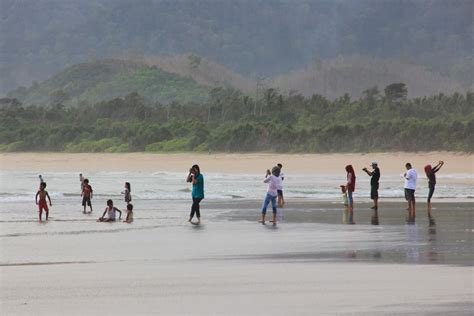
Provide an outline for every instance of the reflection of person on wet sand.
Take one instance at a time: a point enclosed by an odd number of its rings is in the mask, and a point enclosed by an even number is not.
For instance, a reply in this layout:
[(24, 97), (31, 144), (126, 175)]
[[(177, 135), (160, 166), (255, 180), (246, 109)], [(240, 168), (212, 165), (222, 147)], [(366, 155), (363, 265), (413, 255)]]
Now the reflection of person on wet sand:
[(429, 192), (427, 200), (427, 213), (430, 226), (435, 225), (435, 221), (431, 213), (432, 208), (431, 203), (431, 199), (433, 195), (435, 189), (436, 183), (436, 172), (438, 172), (444, 164), (443, 160), (439, 162), (433, 169), (431, 165), (426, 165), (424, 168), (427, 177), (429, 182)]

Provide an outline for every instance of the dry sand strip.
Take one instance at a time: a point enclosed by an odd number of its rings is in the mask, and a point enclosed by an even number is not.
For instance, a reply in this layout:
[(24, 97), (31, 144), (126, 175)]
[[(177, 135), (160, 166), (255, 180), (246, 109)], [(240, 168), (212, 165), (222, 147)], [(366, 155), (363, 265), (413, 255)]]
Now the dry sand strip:
[(175, 263), (151, 262), (121, 262), (59, 265), (2, 267), (0, 271), (2, 280), (0, 289), (2, 315), (127, 315), (148, 314), (171, 315), (334, 315), (432, 315), (468, 315), (473, 309), (473, 267), (345, 263), (318, 263), (312, 262), (288, 263), (283, 260), (279, 262), (244, 262), (240, 261), (214, 262), (179, 262)]
[(332, 173), (336, 170), (344, 172), (344, 165), (353, 164), (357, 170), (369, 166), (372, 161), (377, 161), (385, 174), (398, 174), (402, 172), (406, 162), (410, 162), (421, 172), (424, 165), (429, 164), (434, 164), (441, 160), (447, 162), (443, 169), (443, 173), (474, 173), (474, 155), (461, 153), (445, 152), (415, 153), (396, 152), (392, 153), (344, 154), (202, 154), (190, 153), (168, 154), (132, 153), (116, 154), (97, 154), (83, 153), (79, 154), (61, 153), (0, 153), (0, 170), (7, 171), (68, 171), (75, 172), (110, 171), (155, 171), (186, 172), (190, 166), (196, 163), (200, 165), (203, 172), (220, 172), (229, 174), (240, 173), (261, 173), (277, 163), (282, 163), (286, 172), (294, 174)]

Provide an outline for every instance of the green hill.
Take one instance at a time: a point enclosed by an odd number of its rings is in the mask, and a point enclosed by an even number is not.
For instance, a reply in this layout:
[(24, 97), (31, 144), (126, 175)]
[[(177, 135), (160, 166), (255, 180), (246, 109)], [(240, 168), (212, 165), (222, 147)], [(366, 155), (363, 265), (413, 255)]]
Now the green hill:
[(102, 60), (79, 64), (69, 67), (48, 79), (40, 83), (33, 84), (30, 88), (19, 88), (11, 92), (8, 96), (16, 98), (25, 104), (35, 104), (39, 105), (61, 103), (67, 105), (74, 105), (84, 101), (91, 103), (108, 100), (119, 97), (123, 97), (133, 92), (137, 92), (150, 101), (157, 101), (166, 105), (174, 101), (182, 103), (197, 102), (203, 102), (207, 100), (210, 88), (206, 86), (196, 83), (192, 78), (166, 72), (155, 66), (148, 66), (144, 64), (120, 60)]

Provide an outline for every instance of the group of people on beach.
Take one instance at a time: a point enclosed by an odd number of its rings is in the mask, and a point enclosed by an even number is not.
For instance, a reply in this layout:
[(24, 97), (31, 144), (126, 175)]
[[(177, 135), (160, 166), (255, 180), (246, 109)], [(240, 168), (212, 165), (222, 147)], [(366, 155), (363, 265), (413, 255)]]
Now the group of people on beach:
[[(406, 172), (400, 175), (405, 180), (404, 189), (405, 198), (408, 204), (407, 210), (408, 212), (406, 221), (409, 225), (415, 223), (416, 211), (416, 205), (415, 192), (417, 184), (417, 172), (412, 166), (410, 162), (405, 163)], [(343, 218), (343, 223), (354, 224), (354, 210), (353, 193), (355, 190), (356, 176), (352, 165), (347, 165), (345, 169), (347, 173), (347, 183), (340, 186), (341, 188), (344, 204), (346, 208)], [(371, 177), (370, 186), (370, 197), (375, 204), (370, 208), (374, 210), (372, 221), (373, 225), (378, 223), (378, 201), (379, 197), (378, 192), (381, 173), (377, 162), (372, 162), (372, 170), (365, 168), (361, 169)], [(434, 167), (429, 164), (424, 167), (425, 174), (428, 179), (429, 192), (427, 199), (427, 213), (430, 226), (435, 225), (435, 221), (432, 212), (431, 199), (434, 193), (436, 182), (436, 174), (444, 164), (442, 160)]]
[[(278, 208), (284, 207), (285, 202), (283, 194), (283, 187), (284, 175), (282, 171), (283, 164), (279, 163), (271, 169), (267, 169), (263, 182), (267, 184), (267, 189), (262, 206), (260, 223), (265, 224), (267, 209), (271, 202), (273, 216), (271, 222), (275, 225), (284, 218), (281, 210), (278, 216)], [(196, 163), (190, 169), (185, 181), (192, 184), (192, 204), (188, 222), (194, 224), (201, 224), (200, 202), (204, 199), (204, 177), (199, 167)], [(353, 195), (356, 183), (356, 175), (352, 165), (346, 165), (346, 183), (340, 186), (345, 207), (345, 212), (343, 218), (343, 223), (354, 224), (354, 204)], [(408, 214), (406, 220), (408, 224), (414, 223), (416, 214), (415, 192), (417, 181), (417, 172), (408, 161), (405, 166), (407, 171), (400, 175), (405, 179), (404, 192), (408, 205)], [(372, 223), (378, 222), (378, 202), (379, 196), (378, 192), (381, 173), (377, 162), (372, 162), (372, 170), (362, 169), (370, 178), (370, 197), (373, 201), (374, 216), (372, 218)], [(442, 160), (436, 166), (426, 165), (423, 169), (428, 179), (429, 189), (427, 201), (427, 212), (430, 225), (434, 225), (435, 221), (432, 212), (431, 199), (435, 190), (436, 180), (436, 174), (444, 164)], [(52, 206), (51, 199), (46, 189), (46, 184), (40, 174), (40, 187), (36, 195), (35, 200), (39, 210), (39, 218), (41, 222), (43, 210), (48, 221), (49, 211), (47, 200), (49, 200), (49, 206)], [(81, 192), (83, 211), (84, 215), (88, 205), (90, 209), (89, 213), (92, 213), (93, 190), (87, 178), (80, 174)], [(116, 221), (116, 213), (119, 213), (119, 221), (123, 212), (115, 206), (110, 198), (102, 215), (97, 222), (111, 222)], [(133, 219), (133, 209), (130, 182), (125, 182), (123, 194), (126, 205), (127, 213), (124, 223), (131, 223)], [(195, 215), (198, 222), (192, 222)]]

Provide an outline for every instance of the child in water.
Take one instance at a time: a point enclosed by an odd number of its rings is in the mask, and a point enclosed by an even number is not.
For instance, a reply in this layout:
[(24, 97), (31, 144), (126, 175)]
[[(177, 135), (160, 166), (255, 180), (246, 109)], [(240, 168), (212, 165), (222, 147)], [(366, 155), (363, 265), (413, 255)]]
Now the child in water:
[(128, 204), (127, 207), (127, 212), (126, 219), (122, 222), (127, 223), (132, 223), (133, 221), (133, 206), (132, 204)]
[(90, 184), (89, 186), (89, 181), (88, 179), (84, 179), (83, 183), (81, 197), (82, 195), (82, 204), (84, 208), (83, 212), (85, 215), (86, 211), (86, 206), (88, 205), (90, 208), (90, 212), (91, 214), (93, 210), (92, 207), (91, 199), (93, 198), (93, 190), (91, 186)]
[[(114, 222), (116, 219), (116, 212), (118, 212), (120, 213), (119, 218), (120, 221), (122, 213), (118, 208), (114, 207), (112, 199), (107, 201), (107, 206), (103, 214), (97, 221), (100, 222)], [(107, 213), (107, 219), (105, 216)]]
[(345, 209), (344, 208), (343, 218), (342, 220), (343, 224), (347, 224), (348, 223), (349, 207), (349, 203), (346, 186), (344, 185), (340, 185), (342, 196), (341, 196), (342, 198)]
[[(42, 214), (43, 210), (45, 211), (46, 219), (47, 221), (49, 217), (49, 211), (46, 199), (47, 197), (49, 201), (49, 205), (52, 206), (51, 200), (49, 195), (47, 191), (45, 190), (46, 186), (46, 182), (41, 182), (40, 187), (35, 197), (35, 201), (38, 206), (39, 210), (39, 221), (42, 221)], [(38, 202), (38, 198), (39, 196), (39, 200)]]
[(129, 182), (125, 182), (124, 191), (121, 193), (124, 194), (124, 199), (128, 206), (130, 203), (132, 199), (131, 194), (131, 186)]

